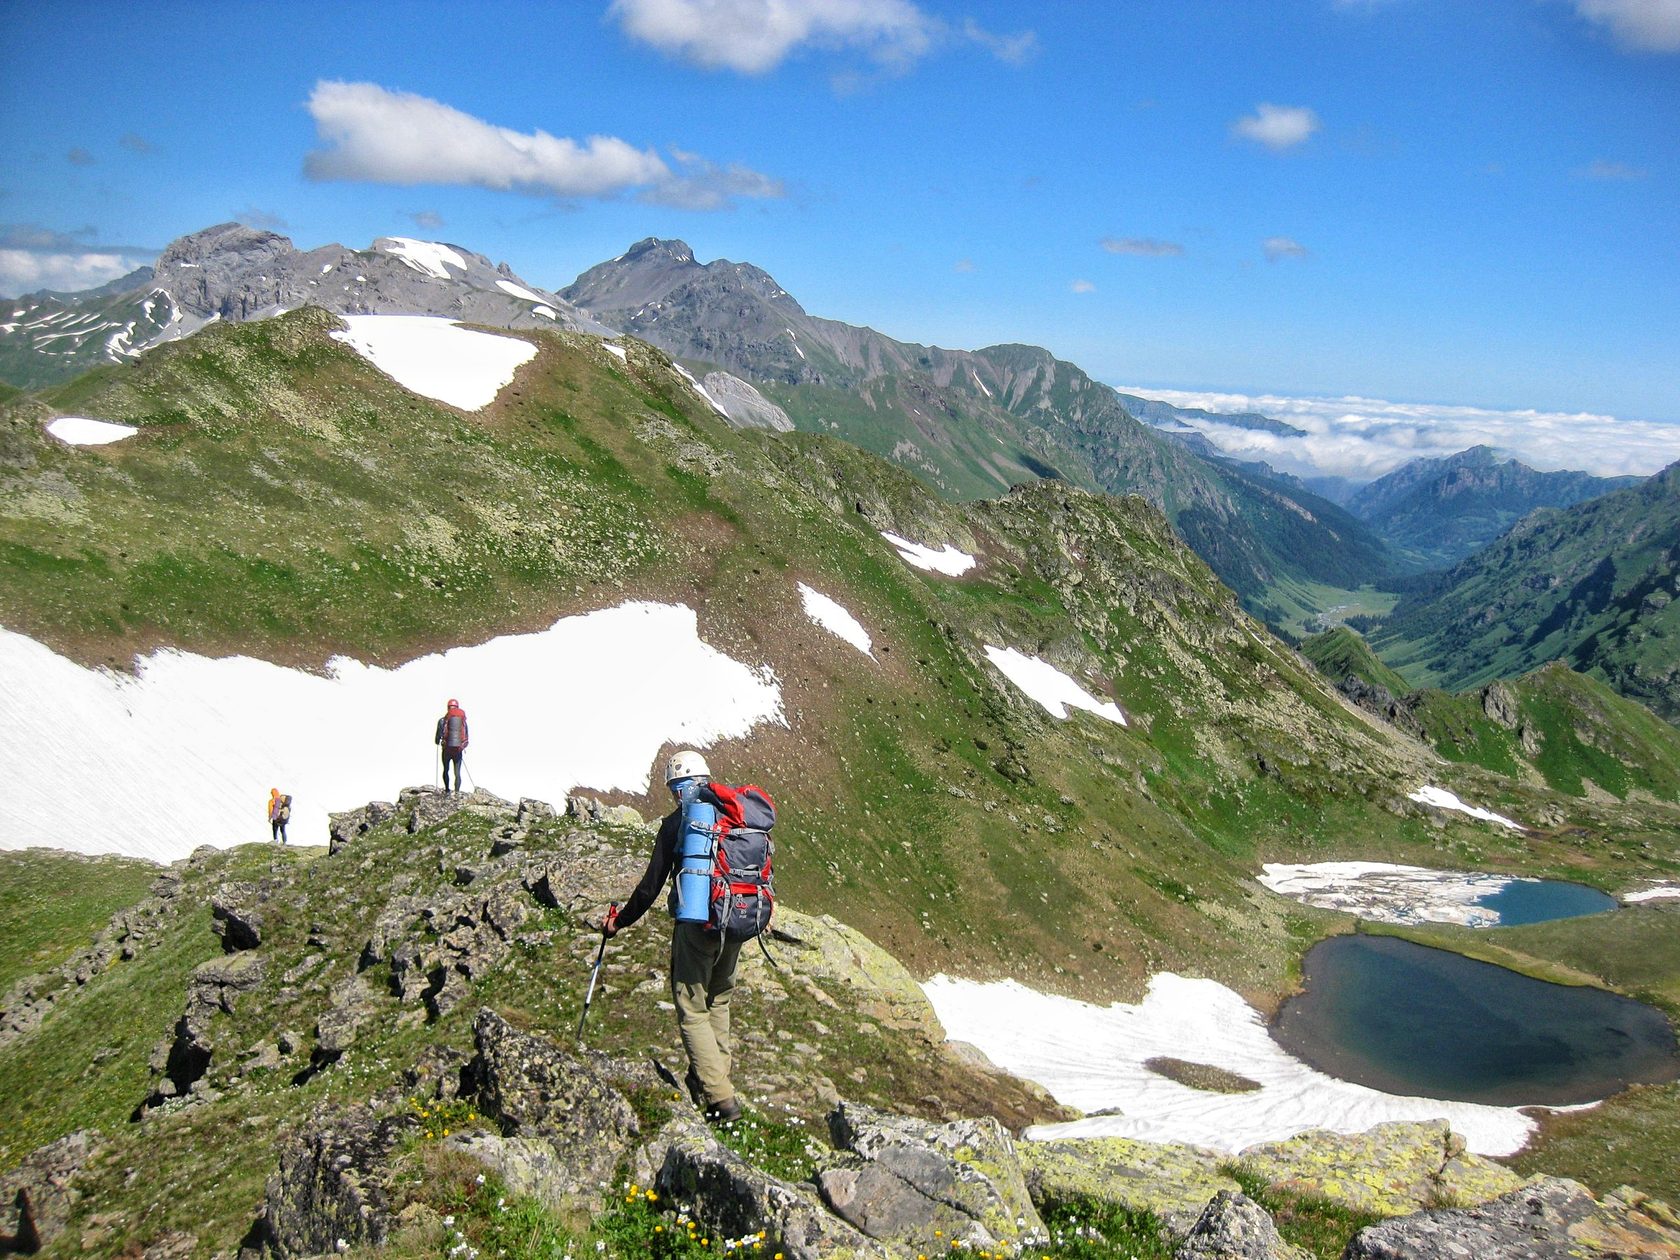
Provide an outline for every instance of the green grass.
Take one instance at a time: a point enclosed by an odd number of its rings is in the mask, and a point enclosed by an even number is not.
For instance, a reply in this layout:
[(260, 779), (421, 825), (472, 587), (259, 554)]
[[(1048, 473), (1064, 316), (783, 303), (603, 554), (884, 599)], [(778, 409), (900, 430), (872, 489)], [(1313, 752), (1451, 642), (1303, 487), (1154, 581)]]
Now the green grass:
[(160, 869), (144, 860), (109, 856), (93, 858), (47, 850), (11, 850), (0, 852), (0, 940), (7, 942), (0, 954), (0, 995), (23, 978), (52, 970), (88, 946), (116, 912), (141, 900)]
[(1236, 1180), (1246, 1194), (1271, 1214), (1282, 1239), (1304, 1249), (1319, 1260), (1339, 1260), (1349, 1241), (1357, 1231), (1384, 1218), (1379, 1215), (1357, 1210), (1318, 1195), (1294, 1194), (1271, 1189), (1265, 1179), (1252, 1173), (1239, 1162), (1226, 1165), (1220, 1171)]
[(1081, 1198), (1044, 1204), (1040, 1211), (1050, 1236), (1049, 1246), (1028, 1249), (1021, 1254), (1028, 1260), (1170, 1260), (1176, 1248), (1158, 1218), (1150, 1213), (1095, 1199)]

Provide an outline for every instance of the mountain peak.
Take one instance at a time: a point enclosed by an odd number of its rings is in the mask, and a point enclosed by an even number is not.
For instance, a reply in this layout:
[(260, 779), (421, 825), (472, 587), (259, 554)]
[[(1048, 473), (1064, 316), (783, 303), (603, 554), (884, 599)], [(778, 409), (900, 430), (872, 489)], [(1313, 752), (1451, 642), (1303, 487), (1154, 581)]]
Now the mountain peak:
[(675, 262), (696, 262), (693, 251), (687, 243), (679, 239), (665, 239), (654, 237), (648, 237), (634, 243), (621, 257), (620, 261), (637, 261), (650, 256), (666, 259)]
[(170, 265), (197, 264), (209, 257), (227, 255), (244, 257), (256, 254), (279, 254), (293, 250), (292, 240), (276, 233), (235, 222), (225, 222), (178, 238), (167, 246), (159, 257), (157, 271), (164, 272)]

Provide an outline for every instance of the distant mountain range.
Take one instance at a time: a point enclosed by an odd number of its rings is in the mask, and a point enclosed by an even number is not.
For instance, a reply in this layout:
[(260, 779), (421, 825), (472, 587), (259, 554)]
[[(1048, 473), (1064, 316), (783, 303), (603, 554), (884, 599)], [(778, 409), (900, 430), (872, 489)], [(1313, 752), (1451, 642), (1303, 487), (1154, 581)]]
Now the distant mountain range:
[(1415, 571), (1445, 568), (1490, 543), (1535, 509), (1566, 507), (1640, 483), (1640, 477), (1601, 477), (1574, 471), (1540, 472), (1487, 446), (1477, 446), (1445, 458), (1418, 458), (1356, 491), (1347, 503), (1348, 510), (1371, 526), (1404, 557), (1404, 564)]
[(1385, 661), (1410, 676), (1456, 689), (1519, 674), (1556, 659), (1603, 680), (1621, 694), (1640, 700), (1671, 721), (1680, 719), (1680, 463), (1638, 484), (1570, 507), (1535, 512), (1493, 543), (1404, 597), (1371, 642)]

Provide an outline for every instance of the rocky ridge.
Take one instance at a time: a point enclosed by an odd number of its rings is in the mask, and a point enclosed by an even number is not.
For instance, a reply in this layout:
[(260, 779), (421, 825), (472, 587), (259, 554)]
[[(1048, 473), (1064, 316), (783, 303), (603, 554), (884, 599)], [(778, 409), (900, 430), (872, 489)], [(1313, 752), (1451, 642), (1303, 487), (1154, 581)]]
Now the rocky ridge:
[[(281, 1257), (423, 1251), (436, 1239), (487, 1237), (511, 1202), (556, 1231), (574, 1219), (695, 1231), (795, 1257), (913, 1257), (957, 1246), (973, 1254), (1049, 1256), (1067, 1237), (1069, 1215), (1105, 1203), (1150, 1222), (1178, 1258), (1302, 1256), (1259, 1202), (1327, 1201), (1380, 1221), (1350, 1240), (1348, 1256), (1432, 1255), (1465, 1228), (1531, 1250), (1482, 1250), (1485, 1256), (1680, 1256), (1680, 1223), (1664, 1205), (1628, 1190), (1597, 1198), (1574, 1183), (1521, 1177), (1472, 1155), (1444, 1124), (1389, 1124), (1358, 1136), (1311, 1133), (1228, 1157), (1196, 1148), (1113, 1139), (1026, 1143), (1013, 1132), (1025, 1120), (1066, 1114), (1040, 1092), (948, 1047), (918, 987), (897, 962), (845, 925), (783, 909), (772, 946), (779, 966), (747, 965), (737, 1000), (762, 1034), (741, 1047), (736, 1072), (755, 1105), (740, 1127), (710, 1131), (661, 1064), (675, 1055), (660, 995), (659, 933), (627, 934), (598, 994), (591, 1036), (612, 1050), (570, 1045), (580, 980), (554, 979), (546, 954), (586, 962), (598, 938), (581, 917), (634, 879), (647, 834), (637, 817), (585, 799), (560, 807), (418, 788), (334, 817), (331, 851), (298, 866), (296, 852), (203, 850), (167, 871), (170, 936), (218, 942), (220, 953), (180, 974), (185, 1006), (153, 1054), (154, 1087), (128, 1127), (76, 1131), (45, 1143), (0, 1180), (15, 1213), (0, 1229), (14, 1249), (156, 1256)], [(166, 1149), (177, 1130), (211, 1143), (210, 1159), (267, 1166), (257, 1217), (190, 1204), (197, 1226), (127, 1200), (134, 1179), (115, 1175), (140, 1146)], [(251, 1109), (292, 1117), (247, 1138)], [(775, 1131), (799, 1143), (791, 1158), (754, 1135)], [(73, 1018), (82, 996), (57, 1001), (52, 1018)], [(110, 964), (84, 988), (120, 982)], [(609, 1232), (614, 1256), (640, 1254)]]

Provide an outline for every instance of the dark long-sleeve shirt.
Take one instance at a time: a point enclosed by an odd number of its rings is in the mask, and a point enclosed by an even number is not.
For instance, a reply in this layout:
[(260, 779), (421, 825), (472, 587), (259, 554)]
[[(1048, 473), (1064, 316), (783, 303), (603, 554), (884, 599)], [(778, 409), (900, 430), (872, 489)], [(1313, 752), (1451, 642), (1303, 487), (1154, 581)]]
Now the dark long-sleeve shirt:
[(637, 886), (626, 903), (620, 909), (616, 925), (621, 930), (630, 927), (646, 913), (670, 878), (676, 864), (681, 826), (681, 809), (671, 812), (663, 819), (652, 849), (648, 864)]

